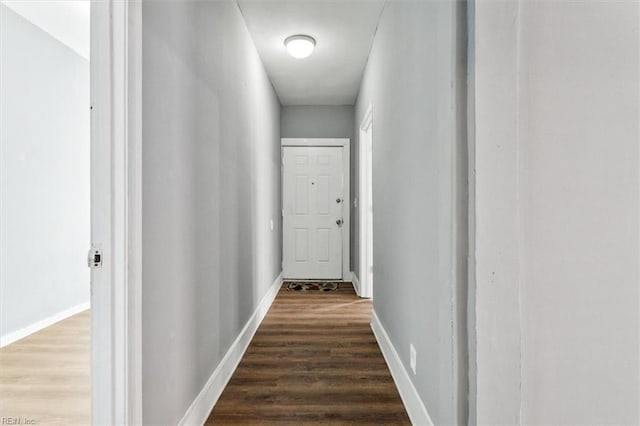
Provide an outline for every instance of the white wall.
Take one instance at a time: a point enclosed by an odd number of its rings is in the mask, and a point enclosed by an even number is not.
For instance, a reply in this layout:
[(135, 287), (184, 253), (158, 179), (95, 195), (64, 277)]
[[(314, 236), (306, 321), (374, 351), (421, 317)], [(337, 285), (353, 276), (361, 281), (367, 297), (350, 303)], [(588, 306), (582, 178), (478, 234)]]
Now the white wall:
[[(435, 424), (461, 424), (466, 422), (466, 336), (465, 263), (457, 259), (465, 259), (466, 219), (460, 212), (459, 194), (465, 194), (466, 166), (458, 161), (466, 155), (465, 130), (459, 111), (460, 104), (458, 96), (464, 53), (464, 23), (463, 4), (456, 2), (397, 1), (387, 3), (381, 17), (356, 104), (356, 129), (360, 125), (369, 103), (373, 104), (373, 229), (374, 309), (411, 378), (419, 397)], [(417, 354), (417, 375), (412, 374), (409, 364), (409, 343), (415, 346)]]
[(235, 1), (198, 2), (152, 1), (143, 3), (143, 304), (143, 416), (145, 425), (176, 425), (203, 387), (281, 270), (280, 167), (280, 106)]
[(86, 259), (89, 242), (90, 222), (89, 129), (89, 62), (74, 51), (5, 6), (0, 4), (0, 128), (0, 327), (2, 340), (12, 340), (27, 328), (77, 306), (89, 303), (90, 282)]
[(640, 5), (636, 2), (557, 1), (537, 2), (500, 2), (480, 0), (475, 5), (475, 145), (476, 245), (475, 332), (477, 336), (477, 400), (474, 409), (478, 424), (638, 424), (640, 420), (639, 323), (639, 275), (640, 65)]
[(640, 423), (639, 388), (639, 250), (640, 92), (640, 2), (600, 2), (583, 0), (576, 2), (522, 2), (520, 13), (520, 168), (522, 344), (522, 422), (528, 424), (605, 424), (636, 424)]
[(90, 0), (0, 0), (0, 2), (44, 31), (86, 59), (90, 60)]
[(475, 77), (475, 91), (469, 95), (475, 127), (470, 134), (470, 188), (472, 204), (470, 208), (471, 247), (469, 336), (470, 340), (470, 406), (469, 415), (471, 424), (517, 424), (519, 420), (520, 382), (520, 323), (518, 273), (518, 176), (517, 116), (518, 24), (518, 6), (516, 1), (476, 1), (472, 12), (470, 38), (473, 42), (469, 65), (473, 86)]

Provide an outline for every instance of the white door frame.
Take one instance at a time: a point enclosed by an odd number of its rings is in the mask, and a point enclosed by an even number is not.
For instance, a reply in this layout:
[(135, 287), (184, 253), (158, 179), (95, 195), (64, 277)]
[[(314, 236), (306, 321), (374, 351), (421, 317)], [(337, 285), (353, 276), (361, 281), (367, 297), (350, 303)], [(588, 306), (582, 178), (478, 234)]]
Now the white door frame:
[(372, 150), (373, 116), (373, 108), (370, 102), (359, 128), (359, 203), (360, 207), (359, 212), (359, 261), (360, 265), (359, 269), (360, 297), (373, 298), (373, 211), (367, 207), (372, 206), (373, 186), (373, 154)]
[(90, 63), (91, 99), (91, 212), (92, 218), (91, 245), (102, 250), (102, 267), (91, 269), (92, 303), (92, 390), (93, 424), (104, 425), (141, 424), (141, 187), (141, 35), (141, 0), (102, 0), (91, 2), (91, 59)]
[[(343, 183), (344, 193), (342, 205), (343, 226), (342, 227), (342, 280), (349, 279), (351, 274), (350, 269), (350, 192), (350, 138), (281, 138), (281, 147), (338, 147), (342, 147), (343, 167)], [(282, 178), (282, 189), (284, 192), (284, 181)], [(284, 164), (281, 168), (284, 169)]]

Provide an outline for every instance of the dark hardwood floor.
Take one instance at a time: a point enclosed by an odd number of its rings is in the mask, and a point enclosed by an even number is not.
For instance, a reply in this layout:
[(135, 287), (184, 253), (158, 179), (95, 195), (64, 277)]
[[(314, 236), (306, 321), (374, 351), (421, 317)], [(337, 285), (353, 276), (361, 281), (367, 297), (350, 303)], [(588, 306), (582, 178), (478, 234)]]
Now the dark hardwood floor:
[(371, 302), (357, 297), (350, 283), (342, 283), (337, 291), (303, 293), (281, 289), (233, 376), (207, 420), (207, 424), (410, 424), (409, 419), (370, 327)]

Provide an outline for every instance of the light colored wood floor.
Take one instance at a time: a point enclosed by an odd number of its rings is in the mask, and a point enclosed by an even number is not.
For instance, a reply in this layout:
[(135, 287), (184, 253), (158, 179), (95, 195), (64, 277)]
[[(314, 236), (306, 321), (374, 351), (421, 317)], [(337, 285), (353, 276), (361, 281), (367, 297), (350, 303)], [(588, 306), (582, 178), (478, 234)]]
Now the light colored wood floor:
[(91, 320), (90, 311), (87, 310), (55, 324), (5, 347), (0, 350), (0, 417), (20, 418), (25, 425), (25, 419), (35, 420), (37, 425), (89, 425), (91, 421), (91, 379), (90, 372)]
[(386, 425), (411, 424), (402, 402), (370, 327), (371, 301), (358, 298), (350, 283), (342, 283), (337, 291), (303, 293), (281, 289), (238, 367), (210, 415), (207, 424), (285, 425), (326, 424), (367, 424)]

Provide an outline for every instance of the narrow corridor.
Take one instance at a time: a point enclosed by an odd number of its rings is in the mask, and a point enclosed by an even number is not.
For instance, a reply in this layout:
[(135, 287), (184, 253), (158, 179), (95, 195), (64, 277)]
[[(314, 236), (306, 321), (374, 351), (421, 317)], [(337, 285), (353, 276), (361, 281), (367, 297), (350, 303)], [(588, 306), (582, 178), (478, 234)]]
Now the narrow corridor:
[(207, 424), (278, 424), (289, 423), (301, 424), (317, 422), (343, 424), (410, 424), (400, 397), (370, 327), (371, 300), (357, 298), (351, 283), (341, 283), (338, 290), (330, 292), (304, 292), (290, 291), (282, 286), (275, 301), (253, 339), (241, 362), (208, 419)]

